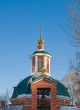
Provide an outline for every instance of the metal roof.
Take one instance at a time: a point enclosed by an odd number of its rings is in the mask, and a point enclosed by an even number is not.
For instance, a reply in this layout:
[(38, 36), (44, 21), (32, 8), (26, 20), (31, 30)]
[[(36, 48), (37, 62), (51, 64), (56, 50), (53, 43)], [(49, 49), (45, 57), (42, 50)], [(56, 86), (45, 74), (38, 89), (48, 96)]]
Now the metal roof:
[[(30, 75), (32, 76), (29, 76), (24, 79), (15, 87), (14, 88), (14, 89), (11, 99), (13, 98), (17, 98), (19, 96), (17, 95), (26, 94), (31, 94), (31, 83), (36, 81), (37, 80), (41, 79), (41, 77), (36, 78), (34, 75)], [(44, 77), (45, 79), (55, 83), (57, 87), (57, 94), (55, 95), (58, 95), (70, 97), (68, 90), (61, 82), (57, 80), (52, 78), (52, 77), (45, 75)]]

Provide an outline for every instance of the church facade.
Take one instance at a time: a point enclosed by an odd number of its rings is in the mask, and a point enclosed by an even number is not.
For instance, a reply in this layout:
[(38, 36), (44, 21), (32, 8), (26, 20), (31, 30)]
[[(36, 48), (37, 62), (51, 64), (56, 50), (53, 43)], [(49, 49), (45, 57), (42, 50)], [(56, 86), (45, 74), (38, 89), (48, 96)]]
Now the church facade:
[[(10, 98), (11, 104), (9, 105), (16, 106), (20, 106), (22, 107), (18, 109), (20, 110), (64, 110), (63, 108), (65, 107), (66, 108), (67, 106), (71, 106), (71, 101), (70, 96), (68, 90), (61, 82), (56, 79), (51, 77), (50, 72), (50, 64), (52, 56), (46, 51), (45, 52), (44, 45), (44, 39), (43, 41), (42, 36), (40, 32), (40, 39), (38, 41), (38, 50), (34, 52), (33, 52), (32, 56), (31, 60), (32, 58), (32, 71), (31, 75), (22, 80), (15, 88), (14, 86), (14, 89), (11, 99)], [(4, 108), (4, 105), (0, 106)], [(63, 105), (64, 107), (61, 109), (61, 108)], [(80, 110), (80, 109), (77, 108), (77, 110)], [(15, 110), (17, 110), (16, 108)], [(67, 108), (66, 110), (68, 110)]]

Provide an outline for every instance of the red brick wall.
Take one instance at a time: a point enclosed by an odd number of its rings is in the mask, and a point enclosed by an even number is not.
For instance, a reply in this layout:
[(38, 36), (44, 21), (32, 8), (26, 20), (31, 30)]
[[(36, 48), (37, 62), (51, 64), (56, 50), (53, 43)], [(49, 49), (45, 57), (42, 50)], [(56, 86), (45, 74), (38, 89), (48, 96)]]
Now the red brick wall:
[(56, 87), (55, 83), (51, 83), (43, 79), (39, 80), (32, 84), (32, 110), (37, 110), (37, 88), (50, 88), (51, 90), (51, 110), (57, 110), (57, 104), (56, 91)]
[(65, 99), (67, 98), (63, 99), (59, 98), (57, 100), (58, 105), (65, 105), (66, 106), (71, 104), (71, 100), (69, 99)]
[(31, 103), (32, 99), (31, 101), (31, 98), (19, 98), (17, 99), (12, 99), (11, 102), (13, 105), (16, 104), (22, 104), (27, 103)]
[(25, 110), (32, 110), (32, 106), (26, 106), (25, 104), (24, 109)]

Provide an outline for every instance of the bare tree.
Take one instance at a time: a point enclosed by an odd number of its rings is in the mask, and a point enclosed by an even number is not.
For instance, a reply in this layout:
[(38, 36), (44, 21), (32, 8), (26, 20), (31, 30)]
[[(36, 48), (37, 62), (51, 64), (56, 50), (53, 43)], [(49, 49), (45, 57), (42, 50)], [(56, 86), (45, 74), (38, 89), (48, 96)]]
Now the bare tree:
[[(70, 0), (70, 2), (67, 6), (68, 14), (68, 22), (67, 20), (64, 24), (64, 26), (62, 26), (63, 29), (69, 39), (69, 41), (72, 46), (79, 47), (78, 49), (80, 48), (80, 0)], [(69, 89), (70, 95), (72, 100), (72, 104), (76, 104), (74, 103), (79, 102), (80, 104), (80, 51), (78, 50), (78, 52), (76, 52), (75, 58), (72, 60), (71, 61), (68, 73), (63, 79), (62, 82), (64, 82), (64, 83)]]
[(9, 100), (9, 94), (8, 89), (5, 94), (6, 95), (0, 95), (0, 101), (3, 101), (5, 105), (8, 105), (10, 103)]
[(72, 104), (75, 104), (75, 102), (79, 102), (80, 100), (80, 53), (78, 52), (77, 51), (75, 59), (71, 61), (68, 73), (63, 79), (62, 82), (68, 87), (70, 95), (72, 100)]
[(68, 21), (65, 22), (63, 28), (62, 26), (63, 29), (67, 35), (69, 39), (71, 45), (72, 44), (74, 46), (80, 47), (80, 0), (71, 0), (71, 2), (67, 5), (68, 15), (69, 18)]

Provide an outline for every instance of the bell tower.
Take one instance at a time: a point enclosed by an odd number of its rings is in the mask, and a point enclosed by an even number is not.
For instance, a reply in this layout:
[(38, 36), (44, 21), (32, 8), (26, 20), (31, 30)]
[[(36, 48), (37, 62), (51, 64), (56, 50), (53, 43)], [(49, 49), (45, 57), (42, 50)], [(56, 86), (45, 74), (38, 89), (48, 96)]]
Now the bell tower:
[(38, 76), (46, 74), (44, 75), (50, 75), (50, 69), (51, 55), (49, 53), (44, 50), (44, 40), (42, 38), (42, 33), (40, 28), (40, 39), (38, 41), (38, 50), (33, 53), (32, 56), (32, 74), (37, 75)]

